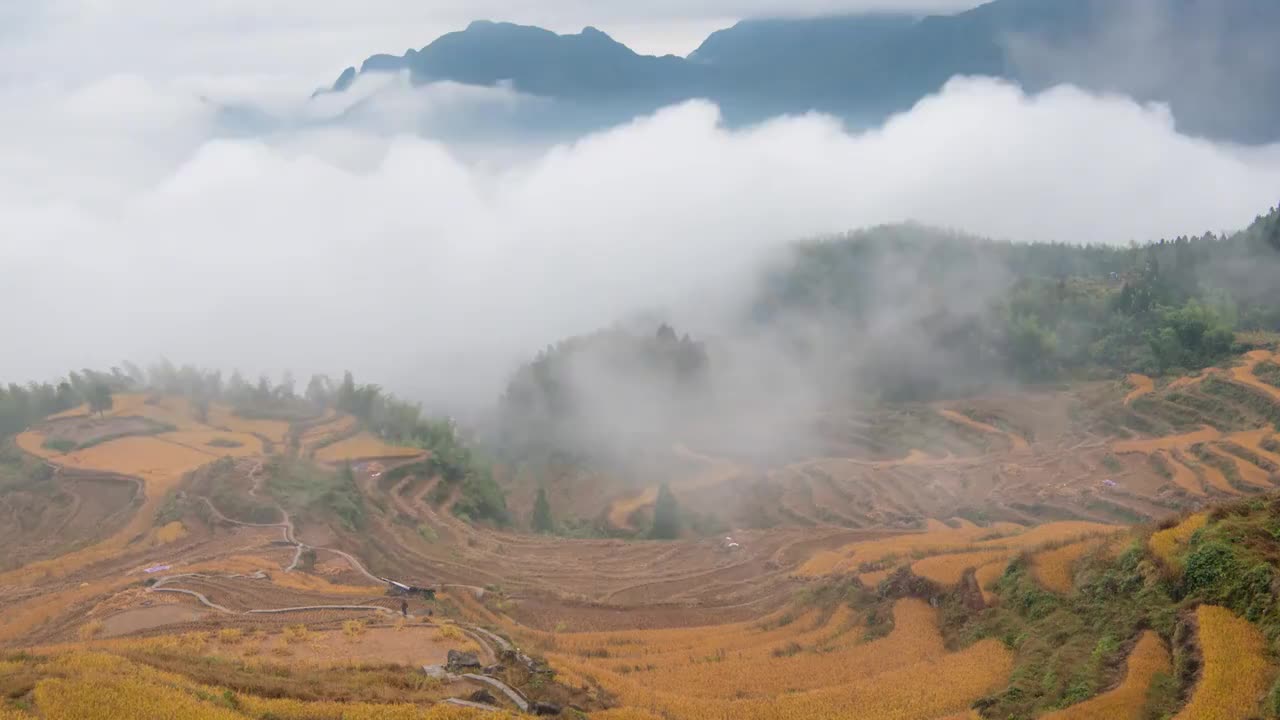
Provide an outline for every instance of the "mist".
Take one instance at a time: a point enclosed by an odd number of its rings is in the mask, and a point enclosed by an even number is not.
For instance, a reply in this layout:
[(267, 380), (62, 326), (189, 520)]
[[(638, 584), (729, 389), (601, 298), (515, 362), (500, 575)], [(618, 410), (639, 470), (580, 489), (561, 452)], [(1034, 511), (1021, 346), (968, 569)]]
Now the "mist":
[[(508, 134), (500, 120), (546, 103), (502, 88), (410, 87), (403, 78), (354, 93), (351, 106), (329, 107), (281, 97), (271, 106), (275, 122), (255, 133), (228, 128), (226, 106), (184, 84), (121, 74), (70, 87), (35, 83), (4, 88), (0, 151), (9, 162), (0, 179), (1, 294), (13, 351), (0, 358), (0, 376), (9, 381), (50, 378), (73, 368), (159, 360), (256, 372), (353, 372), (403, 395), (448, 406), (491, 401), (515, 367), (549, 342), (606, 326), (641, 311), (658, 311), (691, 332), (715, 332), (718, 312), (748, 291), (762, 264), (796, 239), (906, 219), (1016, 241), (1119, 243), (1242, 227), (1273, 203), (1280, 169), (1276, 148), (1238, 148), (1179, 135), (1166, 108), (1059, 86), (1034, 96), (992, 79), (960, 78), (879, 128), (851, 133), (832, 117), (786, 117), (743, 129), (724, 128), (715, 105), (691, 101), (614, 128), (565, 141)], [(465, 135), (481, 118), (493, 132)]]

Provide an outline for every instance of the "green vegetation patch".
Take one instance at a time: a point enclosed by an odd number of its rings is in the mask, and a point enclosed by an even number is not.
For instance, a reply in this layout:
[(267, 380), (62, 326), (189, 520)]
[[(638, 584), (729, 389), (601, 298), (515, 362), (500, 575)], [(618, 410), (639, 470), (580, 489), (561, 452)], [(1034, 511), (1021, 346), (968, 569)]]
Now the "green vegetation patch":
[(335, 471), (329, 471), (301, 461), (293, 460), (280, 460), (269, 464), (264, 470), (267, 474), (266, 489), (288, 513), (306, 516), (329, 513), (337, 516), (348, 530), (355, 530), (364, 527), (366, 516), (364, 500), (355, 482), (353, 471), (348, 464)]

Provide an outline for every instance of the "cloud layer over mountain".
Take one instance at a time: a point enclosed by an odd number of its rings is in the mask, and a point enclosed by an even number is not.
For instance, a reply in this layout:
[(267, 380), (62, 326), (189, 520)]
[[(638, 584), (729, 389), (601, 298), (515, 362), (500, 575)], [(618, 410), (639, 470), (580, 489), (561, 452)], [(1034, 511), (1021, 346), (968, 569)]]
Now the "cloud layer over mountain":
[(561, 336), (593, 329), (640, 309), (702, 307), (743, 286), (762, 258), (798, 237), (908, 219), (1018, 240), (1121, 242), (1241, 227), (1274, 201), (1280, 168), (1275, 149), (1242, 150), (1179, 136), (1163, 109), (1061, 88), (1030, 98), (1008, 84), (963, 78), (877, 130), (853, 135), (823, 116), (785, 118), (743, 130), (725, 130), (711, 104), (691, 102), (570, 143), (547, 146), (512, 139), (507, 152), (432, 140), (430, 130), (518, 109), (530, 100), (503, 90), (437, 86), (413, 89), (402, 81), (371, 88), (341, 122), (313, 123), (344, 108), (293, 109), (272, 133), (259, 137), (227, 136), (224, 113), (183, 86), (118, 74), (65, 91), (37, 83), (5, 89), (0, 151), (10, 161), (0, 180), (0, 303), (22, 351), (5, 354), (0, 373), (5, 380), (52, 376), (72, 367), (158, 358), (261, 370), (353, 370), (423, 397), (488, 397), (517, 360)]

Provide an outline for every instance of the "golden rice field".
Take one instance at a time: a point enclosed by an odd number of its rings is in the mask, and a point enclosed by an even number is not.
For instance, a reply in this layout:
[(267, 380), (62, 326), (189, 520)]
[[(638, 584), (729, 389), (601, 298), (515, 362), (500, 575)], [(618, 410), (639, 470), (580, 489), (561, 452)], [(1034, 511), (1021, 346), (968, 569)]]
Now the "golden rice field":
[(897, 558), (921, 558), (912, 565), (942, 584), (956, 584), (966, 568), (979, 566), (1051, 543), (1060, 543), (1121, 531), (1117, 526), (1083, 521), (1064, 521), (1045, 524), (1028, 529), (1011, 523), (996, 523), (986, 528), (974, 526), (970, 527), (934, 529), (877, 540), (852, 543), (838, 549), (818, 551), (798, 569), (796, 575), (809, 577), (856, 572), (862, 563), (878, 563)]
[(1080, 558), (1102, 546), (1105, 540), (1093, 539), (1068, 544), (1058, 548), (1042, 551), (1033, 556), (1030, 567), (1032, 574), (1042, 586), (1055, 592), (1064, 594), (1071, 591), (1073, 584), (1073, 567)]
[(995, 523), (991, 528), (971, 527), (953, 528), (943, 525), (940, 529), (932, 525), (924, 532), (906, 534), (878, 540), (852, 543), (837, 549), (818, 551), (795, 572), (800, 577), (814, 577), (855, 571), (860, 563), (877, 563), (889, 558), (910, 557), (914, 554), (932, 554), (965, 549), (974, 544), (981, 538), (994, 534), (1009, 535), (1025, 530), (1022, 526), (1009, 523)]
[(1206, 525), (1209, 514), (1202, 512), (1189, 516), (1173, 527), (1153, 533), (1149, 541), (1149, 547), (1153, 553), (1171, 567), (1177, 567), (1177, 557), (1186, 547), (1195, 532)]
[(1273, 670), (1266, 656), (1266, 642), (1259, 628), (1222, 607), (1201, 605), (1196, 612), (1199, 629), (1199, 643), (1203, 653), (1204, 667), (1202, 676), (1187, 704), (1174, 720), (1246, 720), (1257, 715), (1260, 700), (1271, 684)]
[(646, 717), (644, 711), (666, 718), (744, 718), (753, 719), (873, 717), (900, 720), (927, 720), (965, 709), (976, 698), (1005, 682), (1012, 667), (1012, 656), (998, 641), (984, 641), (957, 653), (947, 653), (936, 623), (936, 611), (922, 600), (905, 599), (894, 605), (895, 629), (886, 637), (862, 643), (846, 607), (824, 619), (812, 612), (780, 627), (772, 623), (689, 629), (555, 635), (556, 649), (547, 656), (570, 676), (598, 681), (630, 708), (605, 717)]
[(1092, 720), (1098, 718), (1117, 720), (1142, 720), (1147, 692), (1153, 678), (1157, 673), (1170, 672), (1172, 668), (1169, 654), (1161, 638), (1154, 631), (1144, 631), (1129, 656), (1125, 676), (1119, 687), (1060, 711), (1043, 716), (1045, 720)]
[(448, 706), (421, 707), (407, 704), (308, 702), (286, 699), (264, 699), (194, 682), (182, 676), (153, 669), (113, 654), (85, 651), (71, 651), (31, 661), (27, 668), (40, 677), (33, 692), (34, 708), (42, 717), (63, 720), (99, 720), (106, 718), (137, 720), (234, 720), (274, 718), (279, 720), (466, 720), (480, 717), (502, 719), (516, 717), (504, 712), (492, 713)]
[(364, 459), (414, 457), (424, 453), (421, 449), (388, 444), (368, 432), (362, 432), (354, 436), (319, 449), (314, 456), (320, 461), (331, 463)]
[(976, 568), (1008, 558), (1009, 552), (1002, 550), (962, 553), (955, 553), (936, 555), (915, 562), (911, 567), (911, 571), (916, 575), (932, 581), (946, 587), (954, 586), (960, 582), (966, 570)]

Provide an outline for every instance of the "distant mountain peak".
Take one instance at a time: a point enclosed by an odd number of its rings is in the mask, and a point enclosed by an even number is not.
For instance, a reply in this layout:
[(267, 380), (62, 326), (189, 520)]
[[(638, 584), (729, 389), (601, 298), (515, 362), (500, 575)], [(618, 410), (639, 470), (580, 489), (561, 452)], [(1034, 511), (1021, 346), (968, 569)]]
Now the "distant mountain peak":
[[(995, 0), (966, 12), (931, 16), (886, 12), (815, 18), (746, 20), (712, 34), (687, 58), (640, 55), (592, 25), (572, 35), (514, 23), (479, 20), (404, 55), (373, 55), (355, 72), (345, 69), (331, 90), (346, 90), (360, 73), (408, 71), (413, 83), (445, 81), (487, 86), (508, 83), (520, 92), (566, 101), (600, 123), (622, 121), (672, 103), (701, 97), (718, 103), (729, 123), (753, 122), (781, 114), (815, 111), (833, 114), (859, 125), (873, 125), (892, 113), (904, 111), (957, 75), (983, 75), (1014, 81), (1032, 92), (1066, 82), (1088, 90), (1125, 93), (1138, 100), (1168, 103), (1181, 131), (1244, 142), (1280, 141), (1280, 55), (1271, 50), (1280, 32), (1280, 3), (1275, 0), (1147, 0), (1138, 4), (1109, 0)], [(1135, 19), (1160, 18), (1130, 31)]]

